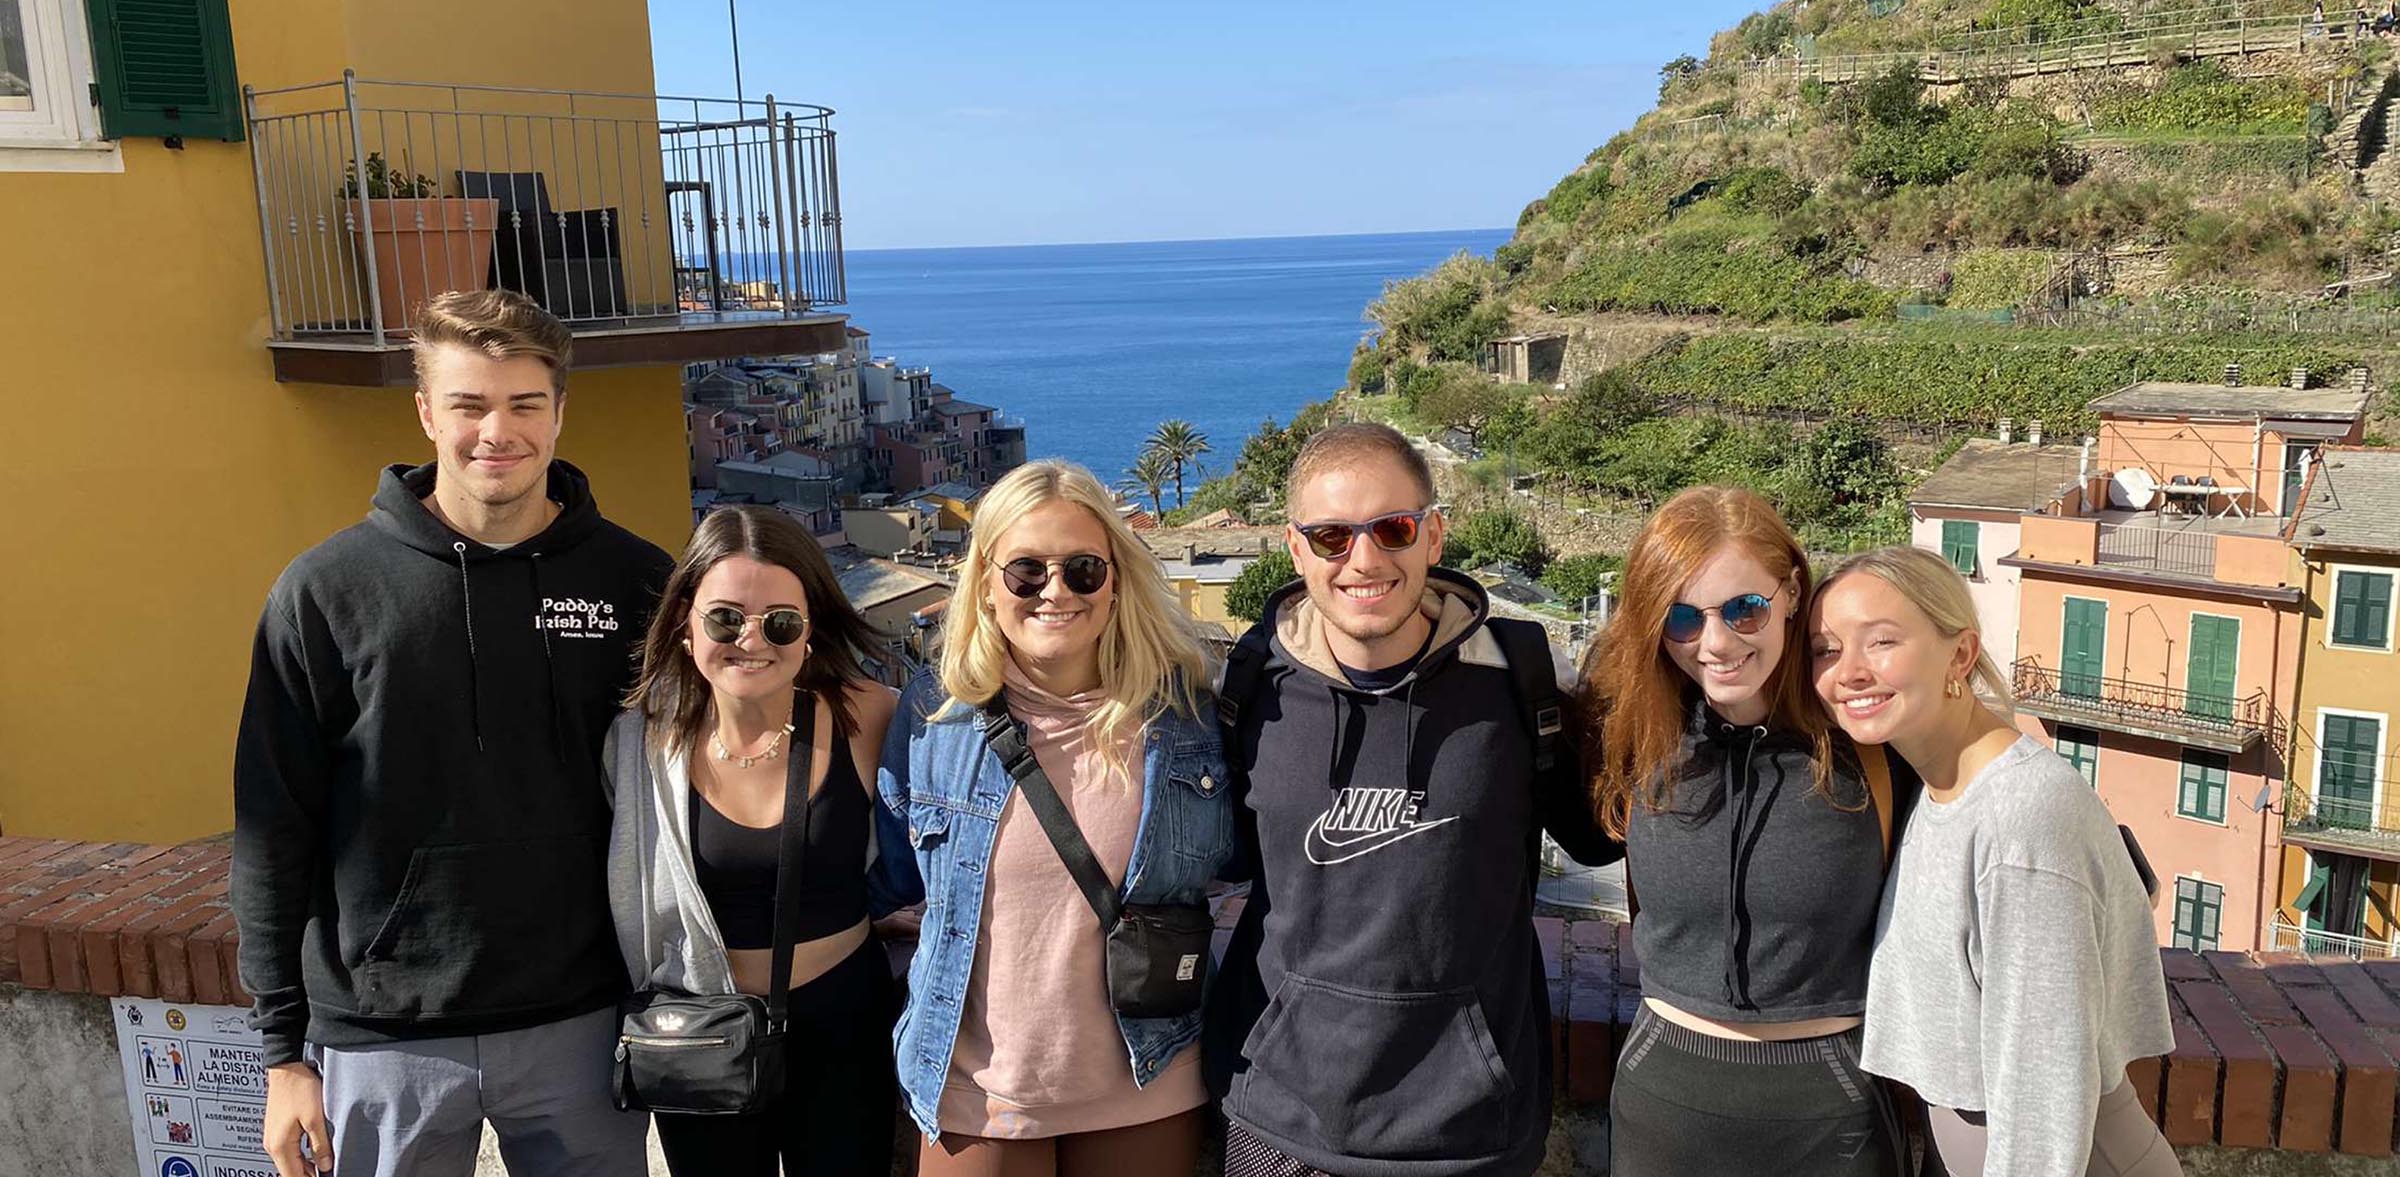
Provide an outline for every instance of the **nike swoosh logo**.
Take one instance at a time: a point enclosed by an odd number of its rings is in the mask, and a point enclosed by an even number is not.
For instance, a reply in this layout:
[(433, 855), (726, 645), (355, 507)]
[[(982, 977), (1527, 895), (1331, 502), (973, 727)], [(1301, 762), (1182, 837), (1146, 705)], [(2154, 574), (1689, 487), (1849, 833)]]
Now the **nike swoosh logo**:
[(1370, 832), (1339, 839), (1324, 831), (1329, 814), (1321, 814), (1306, 832), (1304, 847), (1310, 861), (1316, 865), (1327, 866), (1349, 861), (1458, 820), (1458, 816), (1382, 831)]

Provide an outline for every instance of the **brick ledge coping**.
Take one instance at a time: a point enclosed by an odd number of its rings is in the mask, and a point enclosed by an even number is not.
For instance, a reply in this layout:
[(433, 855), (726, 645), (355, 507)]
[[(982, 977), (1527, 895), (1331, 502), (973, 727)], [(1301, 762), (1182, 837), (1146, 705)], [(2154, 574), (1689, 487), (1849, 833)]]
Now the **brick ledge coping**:
[[(2194, 952), (2168, 948), (2162, 951), (2177, 1044), (2169, 1055), (2135, 1062), (2129, 1075), (2143, 1104), (2174, 1144), (2392, 1156), (2400, 1099), (2400, 961), (2356, 962), (2277, 953)], [(220, 837), (173, 846), (0, 837), (0, 984), (105, 996), (131, 995), (202, 1004), (247, 1004), (237, 973), (237, 934), (227, 899), (230, 838)], [(1557, 1083), (1574, 1103), (1606, 1103), (1618, 1053), (1640, 1002), (1639, 973), (1628, 926), (1608, 921), (1536, 920), (1550, 983)], [(1236, 897), (1220, 913), (1221, 929), (1229, 929), (1241, 905)]]

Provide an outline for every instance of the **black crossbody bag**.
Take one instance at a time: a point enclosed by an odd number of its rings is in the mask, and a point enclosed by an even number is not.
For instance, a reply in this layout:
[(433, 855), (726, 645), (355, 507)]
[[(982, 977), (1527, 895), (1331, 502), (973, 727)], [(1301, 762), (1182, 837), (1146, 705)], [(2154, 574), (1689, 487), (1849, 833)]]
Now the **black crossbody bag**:
[(612, 1094), (617, 1108), (691, 1114), (744, 1114), (765, 1111), (779, 1099), (785, 1086), (788, 983), (799, 916), (797, 896), (809, 815), (808, 781), (813, 768), (814, 699), (797, 692), (794, 746), (788, 751), (786, 791), (778, 854), (768, 997), (740, 993), (699, 995), (652, 989), (637, 991), (621, 1002), (620, 1038), (615, 1050)]
[(1121, 900), (1029, 746), (1019, 725), (997, 694), (984, 708), (984, 732), (987, 743), (1013, 780), (1098, 919), (1106, 937), (1106, 974), (1112, 1008), (1124, 1017), (1165, 1018), (1190, 1014), (1201, 1008), (1215, 925), (1206, 905), (1130, 904)]

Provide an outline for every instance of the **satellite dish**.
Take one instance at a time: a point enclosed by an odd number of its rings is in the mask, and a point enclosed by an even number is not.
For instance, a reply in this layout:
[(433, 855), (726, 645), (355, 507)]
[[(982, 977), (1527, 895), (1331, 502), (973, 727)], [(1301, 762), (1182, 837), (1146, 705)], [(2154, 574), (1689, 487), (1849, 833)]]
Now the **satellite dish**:
[(2111, 506), (2131, 510), (2147, 510), (2156, 502), (2159, 492), (2157, 480), (2148, 470), (2138, 467), (2120, 469), (2109, 480), (2108, 499)]
[(2273, 784), (2267, 783), (2262, 785), (2256, 797), (2251, 803), (2249, 807), (2253, 812), (2261, 812), (2267, 809), (2272, 798)]

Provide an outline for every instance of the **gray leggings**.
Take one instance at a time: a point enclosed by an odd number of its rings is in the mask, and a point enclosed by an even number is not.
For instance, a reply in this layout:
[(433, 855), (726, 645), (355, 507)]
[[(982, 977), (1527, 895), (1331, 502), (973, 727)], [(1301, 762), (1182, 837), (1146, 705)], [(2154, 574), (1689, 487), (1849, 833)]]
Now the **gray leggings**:
[[(2179, 1177), (2183, 1173), (2178, 1158), (2140, 1104), (2129, 1082), (2120, 1084), (2099, 1100), (2091, 1155), (2085, 1177)], [(1929, 1107), (1931, 1132), (1942, 1161), (1951, 1177), (1983, 1177), (1986, 1142), (1985, 1116), (1981, 1113), (1937, 1107)]]

